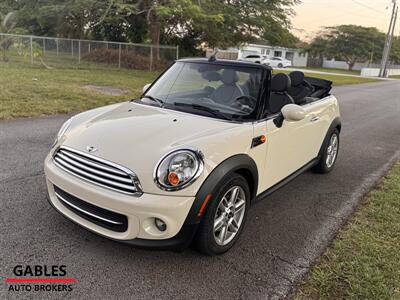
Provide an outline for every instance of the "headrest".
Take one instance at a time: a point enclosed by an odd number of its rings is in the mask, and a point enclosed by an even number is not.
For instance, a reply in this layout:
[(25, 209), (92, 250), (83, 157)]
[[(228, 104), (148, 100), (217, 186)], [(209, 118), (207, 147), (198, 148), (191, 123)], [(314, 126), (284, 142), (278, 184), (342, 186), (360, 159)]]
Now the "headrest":
[(214, 71), (205, 71), (207, 72), (203, 72), (202, 75), (203, 78), (209, 81), (219, 81), (221, 80), (221, 76), (218, 72)]
[(283, 73), (278, 73), (272, 77), (271, 84), (271, 91), (274, 92), (283, 92), (289, 89), (291, 85), (291, 81), (289, 76)]
[(303, 72), (299, 71), (294, 71), (289, 74), (291, 81), (291, 85), (295, 87), (298, 86), (304, 82), (304, 78), (305, 76)]
[(227, 85), (234, 85), (239, 79), (238, 75), (237, 75), (236, 71), (235, 71), (231, 69), (224, 69), (223, 73), (222, 71), (221, 80), (222, 82)]

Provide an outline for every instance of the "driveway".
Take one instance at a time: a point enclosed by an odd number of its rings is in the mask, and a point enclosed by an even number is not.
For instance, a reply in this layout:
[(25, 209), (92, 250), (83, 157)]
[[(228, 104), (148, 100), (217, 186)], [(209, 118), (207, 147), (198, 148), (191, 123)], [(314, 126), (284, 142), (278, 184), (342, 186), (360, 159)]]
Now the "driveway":
[[(46, 191), (42, 165), (56, 132), (67, 116), (58, 116), (0, 122), (0, 206), (1, 218), (0, 261), (2, 278), (12, 276), (12, 270), (15, 265), (65, 264), (69, 276), (77, 279), (72, 292), (31, 292), (25, 296), (41, 298), (54, 297), (84, 298), (185, 299), (252, 299), (281, 298), (287, 295), (321, 253), (366, 192), (374, 185), (400, 155), (400, 82), (389, 81), (379, 83), (338, 87), (334, 91), (341, 105), (343, 123), (340, 155), (335, 170), (328, 175), (304, 174), (253, 207), (249, 214), (247, 226), (237, 245), (227, 254), (217, 257), (205, 257), (189, 249), (183, 253), (141, 250), (117, 243), (98, 236), (74, 224), (60, 215), (50, 207), (46, 200)], [(21, 297), (23, 292), (7, 292), (7, 284), (2, 281), (0, 298)]]

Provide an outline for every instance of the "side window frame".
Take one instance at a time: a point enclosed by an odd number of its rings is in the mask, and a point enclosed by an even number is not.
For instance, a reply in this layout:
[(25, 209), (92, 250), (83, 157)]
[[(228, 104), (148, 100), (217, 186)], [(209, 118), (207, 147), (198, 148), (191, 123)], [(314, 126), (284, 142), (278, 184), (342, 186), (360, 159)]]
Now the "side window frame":
[(258, 109), (256, 120), (256, 122), (259, 122), (268, 119), (269, 117), (270, 116), (266, 115), (267, 103), (269, 101), (271, 92), (270, 86), (271, 87), (272, 72), (271, 70), (268, 70), (264, 71), (265, 74), (263, 79), (262, 90), (260, 93)]

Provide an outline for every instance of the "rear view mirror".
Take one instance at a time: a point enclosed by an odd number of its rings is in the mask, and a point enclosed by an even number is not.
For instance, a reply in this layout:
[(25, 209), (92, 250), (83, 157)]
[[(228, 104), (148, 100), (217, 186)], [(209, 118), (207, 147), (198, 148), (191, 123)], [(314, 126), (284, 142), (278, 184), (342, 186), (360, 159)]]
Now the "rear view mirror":
[(151, 83), (147, 84), (144, 86), (142, 91), (143, 91), (144, 94), (148, 88), (149, 88), (151, 84), (149, 84)]

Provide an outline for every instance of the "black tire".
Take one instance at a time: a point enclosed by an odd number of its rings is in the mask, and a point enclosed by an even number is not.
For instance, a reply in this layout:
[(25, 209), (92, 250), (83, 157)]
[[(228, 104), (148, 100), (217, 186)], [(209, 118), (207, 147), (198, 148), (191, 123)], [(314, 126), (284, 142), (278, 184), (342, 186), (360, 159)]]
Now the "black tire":
[[(243, 230), (246, 221), (247, 215), (250, 205), (250, 190), (247, 181), (240, 175), (234, 174), (223, 179), (217, 186), (214, 191), (209, 203), (205, 214), (202, 219), (195, 237), (194, 240), (193, 245), (195, 249), (205, 254), (212, 256), (224, 253), (230, 249), (236, 242)], [(235, 186), (239, 186), (243, 189), (246, 199), (244, 215), (240, 226), (233, 239), (225, 245), (218, 245), (214, 236), (214, 221), (219, 204), (222, 202), (222, 198), (229, 190)]]
[(283, 64), (281, 63), (279, 63), (278, 66), (278, 68), (283, 68)]
[[(338, 130), (339, 129), (334, 129), (328, 137), (327, 141), (324, 145), (324, 149), (322, 150), (322, 154), (319, 161), (317, 165), (312, 168), (313, 172), (318, 173), (325, 174), (331, 172), (334, 167), (336, 163), (340, 147), (340, 134)], [(328, 150), (330, 145), (330, 141), (331, 141), (333, 136), (337, 136), (337, 147), (336, 154), (335, 156), (332, 164), (327, 164)]]
[(261, 62), (260, 61), (256, 61), (255, 63), (260, 64)]

